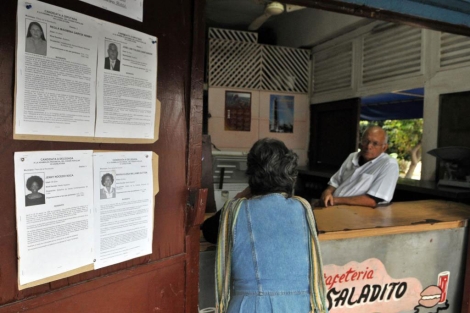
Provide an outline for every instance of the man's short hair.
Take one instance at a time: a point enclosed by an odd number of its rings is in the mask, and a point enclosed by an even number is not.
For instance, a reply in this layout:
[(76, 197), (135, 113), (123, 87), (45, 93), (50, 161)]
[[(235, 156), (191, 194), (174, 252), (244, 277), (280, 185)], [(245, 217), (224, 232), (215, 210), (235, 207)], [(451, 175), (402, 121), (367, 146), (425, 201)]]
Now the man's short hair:
[(371, 126), (367, 128), (364, 132), (361, 137), (361, 139), (365, 137), (364, 136), (369, 129), (374, 127), (382, 129), (385, 135), (384, 142), (384, 144), (388, 144), (388, 134), (382, 127), (378, 126)]

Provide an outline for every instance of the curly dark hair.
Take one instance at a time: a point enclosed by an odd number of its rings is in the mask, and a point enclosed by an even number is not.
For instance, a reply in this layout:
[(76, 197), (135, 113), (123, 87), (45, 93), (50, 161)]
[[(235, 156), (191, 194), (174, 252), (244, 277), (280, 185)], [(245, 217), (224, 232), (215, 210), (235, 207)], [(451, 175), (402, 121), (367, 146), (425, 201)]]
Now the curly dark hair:
[(31, 191), (31, 187), (34, 182), (36, 182), (38, 185), (38, 190), (40, 190), (43, 186), (43, 179), (41, 177), (37, 176), (32, 176), (27, 179), (26, 184), (27, 189)]
[(103, 175), (101, 181), (101, 182), (104, 187), (104, 182), (106, 177), (110, 177), (110, 178), (113, 184), (114, 182), (114, 178), (112, 174), (108, 173), (107, 173)]
[(297, 154), (287, 148), (283, 142), (275, 139), (265, 138), (257, 141), (250, 150), (247, 159), (247, 166), (246, 175), (247, 173), (250, 188), (253, 195), (262, 195), (275, 192), (286, 192), (288, 196), (292, 196), (298, 172), (297, 169), (297, 162), (298, 158)]

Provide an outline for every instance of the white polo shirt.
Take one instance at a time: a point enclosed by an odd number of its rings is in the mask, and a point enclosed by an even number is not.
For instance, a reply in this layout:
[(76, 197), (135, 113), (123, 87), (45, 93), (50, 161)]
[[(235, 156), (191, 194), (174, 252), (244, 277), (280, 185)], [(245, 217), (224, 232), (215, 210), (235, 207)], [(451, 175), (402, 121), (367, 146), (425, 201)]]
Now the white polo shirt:
[(360, 166), (359, 163), (360, 152), (356, 152), (350, 154), (341, 167), (331, 178), (328, 184), (336, 188), (333, 197), (348, 197), (368, 194), (368, 195), (382, 199), (386, 202), (390, 202), (393, 196), (399, 174), (399, 169), (397, 161), (384, 152), (376, 158)]

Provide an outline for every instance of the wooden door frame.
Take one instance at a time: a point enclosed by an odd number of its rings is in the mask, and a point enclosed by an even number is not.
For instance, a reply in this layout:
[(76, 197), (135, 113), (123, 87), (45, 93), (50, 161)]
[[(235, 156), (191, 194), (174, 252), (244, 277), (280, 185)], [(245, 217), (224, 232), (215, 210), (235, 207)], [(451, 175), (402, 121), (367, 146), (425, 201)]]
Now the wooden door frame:
[[(10, 312), (39, 310), (49, 304), (54, 304), (64, 300), (69, 305), (77, 295), (89, 295), (99, 289), (111, 288), (110, 285), (119, 283), (135, 277), (146, 277), (146, 280), (152, 280), (158, 288), (165, 283), (152, 278), (153, 273), (174, 266), (170, 273), (179, 273), (184, 269), (184, 280), (176, 276), (174, 288), (167, 291), (175, 298), (180, 299), (184, 289), (184, 304), (177, 306), (183, 308), (185, 312), (197, 312), (198, 296), (199, 228), (202, 219), (205, 205), (205, 191), (200, 189), (201, 175), (201, 163), (202, 113), (205, 35), (204, 18), (204, 0), (191, 0), (182, 2), (180, 16), (184, 18), (191, 16), (189, 20), (177, 21), (190, 25), (181, 27), (184, 44), (187, 37), (190, 37), (184, 57), (189, 57), (188, 61), (179, 54), (179, 61), (188, 62), (180, 65), (186, 71), (184, 85), (185, 133), (185, 137), (178, 132), (177, 137), (182, 139), (185, 146), (186, 156), (182, 159), (186, 164), (183, 183), (178, 175), (178, 187), (187, 186), (188, 192), (185, 221), (184, 252), (182, 253), (180, 236), (178, 239), (178, 250), (169, 251), (167, 257), (152, 259), (148, 256), (130, 260), (98, 271), (91, 271), (20, 291), (9, 288), (10, 302), (0, 305), (0, 312)], [(4, 111), (0, 116), (8, 118), (2, 131), (2, 150), (7, 151), (24, 147), (33, 150), (40, 148), (48, 149), (73, 147), (79, 149), (85, 146), (89, 149), (98, 148), (98, 144), (67, 143), (55, 143), (16, 141), (11, 140), (11, 130), (12, 114), (9, 110), (13, 107), (12, 102), (5, 102), (1, 104)], [(0, 68), (7, 77), (11, 71), (11, 79), (14, 79), (14, 39), (12, 31), (2, 32), (0, 36), (4, 41), (5, 50), (0, 53), (1, 57), (9, 57)], [(63, 7), (67, 9), (73, 7), (75, 11), (85, 14), (95, 10), (88, 4), (70, 0)], [(109, 21), (115, 23), (125, 21), (124, 25), (138, 25), (137, 29), (143, 25), (114, 13), (110, 13)], [(2, 281), (10, 278), (17, 268), (10, 266), (11, 262), (6, 266), (2, 263)], [(142, 297), (146, 297), (155, 302), (161, 301), (165, 305), (163, 290), (159, 290), (158, 295), (150, 293), (142, 293)], [(16, 1), (7, 1), (3, 12), (16, 12)], [(12, 251), (16, 250), (14, 245), (9, 243), (1, 247), (8, 247)], [(181, 88), (177, 87), (176, 102), (180, 103), (179, 95)], [(108, 15), (106, 11), (99, 11), (96, 17)], [(173, 102), (167, 96), (166, 101), (169, 105)], [(11, 225), (15, 220), (8, 220), (9, 216), (6, 221)], [(153, 149), (156, 145), (148, 145), (148, 149)], [(67, 306), (68, 310), (73, 310), (73, 306)], [(177, 75), (182, 76), (182, 72), (178, 70)], [(179, 205), (176, 210), (184, 210)], [(13, 100), (13, 88), (10, 96)], [(7, 92), (3, 89), (2, 97)], [(179, 191), (176, 197), (181, 198)], [(149, 307), (149, 311), (157, 308)], [(180, 110), (175, 115), (180, 116)], [(187, 8), (188, 1), (191, 7)], [(119, 144), (112, 147), (121, 147)], [(123, 150), (130, 149), (125, 146)]]
[(188, 199), (186, 209), (186, 233), (185, 240), (186, 262), (186, 270), (185, 281), (186, 279), (185, 313), (198, 313), (199, 289), (199, 246), (200, 231), (199, 226), (203, 221), (206, 204), (207, 194), (207, 189), (201, 189), (202, 169), (202, 130), (204, 70), (205, 38), (205, 0), (193, 0), (193, 23), (191, 53), (190, 82), (186, 87), (186, 102), (188, 105), (186, 113), (188, 124), (187, 147), (186, 181), (188, 188)]

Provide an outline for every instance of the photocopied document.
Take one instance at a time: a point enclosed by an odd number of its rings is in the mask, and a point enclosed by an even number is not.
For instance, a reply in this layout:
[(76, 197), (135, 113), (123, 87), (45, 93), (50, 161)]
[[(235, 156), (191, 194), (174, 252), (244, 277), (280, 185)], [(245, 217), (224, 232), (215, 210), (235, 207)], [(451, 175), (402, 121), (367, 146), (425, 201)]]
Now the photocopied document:
[(156, 97), (157, 39), (152, 36), (100, 20), (101, 31), (100, 42), (98, 46), (97, 114), (96, 123), (96, 137), (142, 138), (149, 139), (154, 137), (155, 118), (156, 110), (155, 101)]
[(66, 272), (93, 263), (93, 179), (92, 150), (84, 151), (52, 151), (30, 152), (16, 152), (14, 156), (15, 170), (16, 205), (19, 263), (18, 268), (19, 284), (21, 285)]
[(152, 152), (110, 152), (108, 153), (97, 153), (93, 154), (95, 188), (94, 197), (94, 215), (95, 265), (95, 269), (121, 262), (152, 253), (153, 223), (153, 187), (152, 164)]
[(18, 0), (17, 38), (16, 99), (16, 110), (15, 133), (22, 134), (76, 136), (94, 136), (96, 89), (96, 63), (98, 38), (97, 25), (90, 22), (90, 17), (36, 1)]
[(18, 244), (18, 276), (20, 289), (72, 275), (77, 272), (101, 268), (152, 253), (153, 225), (154, 175), (151, 151), (137, 152), (94, 152), (90, 150), (82, 151), (52, 151), (16, 152), (14, 156), (15, 170), (16, 205)]
[(127, 17), (137, 20), (141, 22), (143, 21), (143, 0), (80, 0), (82, 1), (102, 8)]
[[(34, 0), (19, 0), (17, 20), (17, 52), (15, 110), (15, 135), (23, 135), (20, 139), (29, 139), (24, 135), (58, 136), (65, 141), (67, 136), (80, 137), (119, 138), (153, 140), (158, 127), (156, 98), (157, 60), (157, 37)], [(110, 1), (117, 4), (127, 2), (122, 0)], [(129, 4), (135, 0), (127, 0)]]

